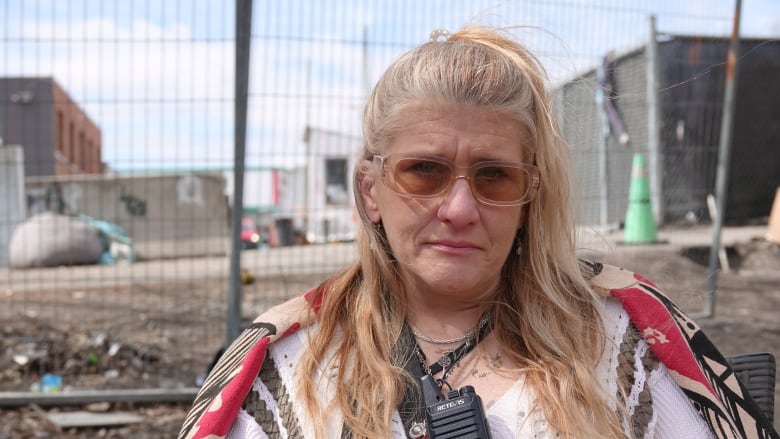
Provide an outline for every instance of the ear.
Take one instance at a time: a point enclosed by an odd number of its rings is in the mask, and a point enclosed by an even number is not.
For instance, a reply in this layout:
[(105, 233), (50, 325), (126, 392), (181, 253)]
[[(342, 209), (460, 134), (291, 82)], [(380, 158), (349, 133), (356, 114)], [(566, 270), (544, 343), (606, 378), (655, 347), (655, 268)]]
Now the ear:
[(363, 206), (368, 217), (374, 224), (378, 224), (381, 220), (381, 216), (376, 198), (377, 182), (377, 176), (375, 170), (371, 161), (367, 160), (363, 160), (360, 166), (360, 173), (361, 177), (359, 181), (360, 189), (360, 193), (363, 202)]

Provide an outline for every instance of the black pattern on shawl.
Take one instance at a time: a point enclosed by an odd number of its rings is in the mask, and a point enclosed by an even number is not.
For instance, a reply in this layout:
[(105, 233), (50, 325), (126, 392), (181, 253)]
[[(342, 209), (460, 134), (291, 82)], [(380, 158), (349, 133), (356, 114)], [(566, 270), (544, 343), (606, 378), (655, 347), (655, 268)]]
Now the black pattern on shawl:
[[(635, 360), (638, 343), (642, 337), (632, 322), (629, 323), (619, 347), (617, 373), (619, 390), (616, 396), (620, 400), (630, 395), (636, 383), (635, 377), (637, 372)], [(641, 390), (637, 396), (638, 403), (627, 422), (621, 410), (617, 413), (622, 422), (626, 422), (635, 438), (644, 438), (653, 416), (653, 400), (649, 385), (649, 380), (645, 379)], [(644, 375), (648, 378), (658, 366), (658, 362), (651, 350), (647, 348), (641, 359)]]
[(273, 357), (269, 354), (265, 358), (257, 377), (264, 384), (276, 404), (278, 417), (266, 406), (266, 401), (261, 398), (257, 390), (253, 389), (249, 392), (242, 405), (242, 409), (253, 416), (254, 420), (270, 439), (279, 439), (283, 436), (276, 420), (278, 418), (286, 430), (288, 439), (298, 439), (303, 438), (297, 418), (294, 412), (290, 396), (280, 374)]
[(303, 438), (298, 421), (293, 409), (293, 405), (289, 394), (280, 375), (275, 362), (269, 354), (265, 360), (258, 376), (266, 386), (276, 402), (278, 410), (278, 414), (287, 432), (289, 439)]
[(603, 264), (598, 262), (591, 261), (583, 259), (579, 259), (578, 262), (579, 262), (581, 271), (586, 280), (589, 280), (601, 273), (603, 269)]
[[(731, 437), (769, 439), (780, 439), (777, 433), (739, 380), (728, 362), (695, 323), (667, 297), (651, 284), (641, 280), (637, 286), (651, 295), (667, 308), (689, 345), (696, 361), (723, 403), (727, 414), (707, 395), (703, 395), (694, 390), (681, 385), (683, 391), (713, 431), (720, 437)], [(731, 386), (729, 382), (738, 383), (738, 389)]]
[(252, 348), (264, 337), (276, 334), (276, 328), (273, 324), (259, 323), (253, 323), (234, 341), (220, 358), (216, 366), (209, 374), (195, 398), (191, 409), (184, 421), (178, 439), (185, 439), (194, 425), (201, 417), (209, 405), (222, 390), (229, 381), (234, 371)]

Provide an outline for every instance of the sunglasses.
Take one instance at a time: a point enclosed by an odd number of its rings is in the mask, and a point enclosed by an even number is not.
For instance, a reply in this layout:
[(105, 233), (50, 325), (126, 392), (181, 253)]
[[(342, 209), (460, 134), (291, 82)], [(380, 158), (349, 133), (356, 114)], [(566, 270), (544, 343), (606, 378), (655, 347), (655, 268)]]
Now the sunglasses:
[(450, 189), (456, 179), (463, 178), (467, 180), (476, 199), (483, 203), (498, 206), (515, 206), (527, 203), (533, 199), (540, 184), (540, 176), (538, 168), (532, 165), (497, 161), (487, 161), (475, 163), (467, 167), (456, 167), (450, 162), (436, 157), (409, 155), (395, 155), (387, 156), (373, 155), (373, 162), (380, 171), (385, 185), (398, 195), (422, 199), (430, 199), (440, 196)]

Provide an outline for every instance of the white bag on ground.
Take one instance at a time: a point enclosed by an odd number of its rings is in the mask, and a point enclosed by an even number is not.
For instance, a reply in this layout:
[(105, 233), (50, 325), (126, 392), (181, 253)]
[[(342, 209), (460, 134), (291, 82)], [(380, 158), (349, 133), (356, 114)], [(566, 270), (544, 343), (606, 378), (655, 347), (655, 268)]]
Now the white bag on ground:
[(9, 260), (11, 268), (50, 267), (64, 265), (89, 264), (97, 263), (104, 250), (102, 242), (98, 231), (84, 222), (69, 216), (49, 212), (45, 212), (31, 217), (17, 226), (11, 237), (9, 245)]

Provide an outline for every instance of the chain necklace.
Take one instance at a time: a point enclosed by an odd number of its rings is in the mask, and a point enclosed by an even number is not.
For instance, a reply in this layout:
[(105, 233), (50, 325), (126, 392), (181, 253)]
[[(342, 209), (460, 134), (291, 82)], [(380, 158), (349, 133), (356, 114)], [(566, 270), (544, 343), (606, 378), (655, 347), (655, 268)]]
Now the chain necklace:
[(479, 330), (479, 338), (477, 339), (474, 330), (470, 331), (465, 335), (467, 336), (461, 345), (441, 356), (435, 363), (428, 365), (427, 360), (419, 345), (415, 341), (415, 352), (419, 362), (424, 372), (429, 375), (433, 376), (443, 371), (442, 377), (436, 380), (440, 388), (445, 384), (449, 387), (451, 387), (446, 379), (458, 364), (462, 358), (472, 350), (488, 334), (492, 327), (489, 323), (489, 315), (485, 315), (480, 321)]
[[(472, 329), (467, 332), (461, 336), (448, 339), (438, 339), (428, 336), (424, 334), (418, 329), (410, 325), (413, 333), (416, 338), (432, 344), (439, 345), (446, 345), (463, 342), (469, 339), (473, 339), (475, 335), (475, 331)], [(486, 324), (488, 320), (488, 316), (486, 315), (481, 319), (479, 327), (480, 329)]]
[(418, 339), (432, 344), (439, 345), (447, 345), (462, 342), (474, 336), (474, 332), (475, 331), (471, 330), (461, 336), (449, 339), (437, 339), (426, 335), (422, 333), (416, 328), (412, 327), (413, 335)]

